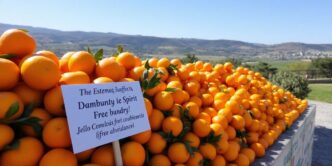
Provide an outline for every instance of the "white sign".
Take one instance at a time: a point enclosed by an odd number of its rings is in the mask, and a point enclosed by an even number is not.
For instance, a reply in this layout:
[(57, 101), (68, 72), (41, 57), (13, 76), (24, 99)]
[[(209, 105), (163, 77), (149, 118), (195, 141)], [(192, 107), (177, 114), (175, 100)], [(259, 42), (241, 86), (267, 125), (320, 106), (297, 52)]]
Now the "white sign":
[(150, 127), (139, 82), (124, 82), (101, 84), (65, 85), (61, 86), (63, 95), (69, 128), (74, 153), (78, 153), (88, 149), (121, 139), (150, 129)]

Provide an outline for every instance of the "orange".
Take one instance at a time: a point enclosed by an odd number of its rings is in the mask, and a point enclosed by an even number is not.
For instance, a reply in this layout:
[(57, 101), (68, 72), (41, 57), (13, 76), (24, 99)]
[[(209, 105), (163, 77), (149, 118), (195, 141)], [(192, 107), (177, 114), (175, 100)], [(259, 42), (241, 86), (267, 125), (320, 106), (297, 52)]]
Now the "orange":
[(218, 115), (220, 115), (226, 117), (227, 121), (230, 122), (232, 121), (232, 118), (233, 114), (230, 109), (228, 109), (224, 108), (226, 109), (221, 109), (218, 111)]
[(100, 84), (113, 82), (113, 80), (107, 77), (99, 77), (93, 80), (94, 85), (95, 84)]
[(148, 60), (149, 66), (154, 67), (154, 68), (157, 67), (158, 59), (154, 57), (152, 58), (151, 58)]
[(196, 119), (192, 125), (192, 129), (195, 134), (200, 137), (204, 137), (208, 136), (211, 130), (210, 125), (206, 120), (200, 119)]
[(56, 64), (59, 66), (59, 62), (58, 58), (56, 54), (50, 51), (44, 50), (36, 52), (37, 55), (42, 56), (43, 56), (50, 59)]
[(167, 144), (166, 140), (158, 133), (156, 131), (154, 134), (153, 132), (149, 140), (146, 145), (147, 145), (147, 149), (153, 154), (157, 154), (162, 152), (165, 148)]
[(37, 139), (32, 137), (24, 137), (18, 140), (18, 147), (3, 152), (0, 160), (0, 165), (5, 166), (16, 166), (37, 165), (44, 152), (44, 148), (42, 143)]
[(131, 140), (135, 141), (141, 144), (144, 144), (149, 141), (149, 140), (151, 136), (151, 130), (147, 130), (147, 131), (142, 132), (131, 136), (131, 138), (130, 136)]
[(70, 57), (76, 52), (68, 52), (64, 54), (59, 61), (59, 65), (60, 69), (63, 73), (66, 72), (70, 71), (69, 70), (68, 68), (68, 64)]
[(221, 125), (223, 129), (226, 129), (228, 126), (228, 122), (226, 117), (222, 115), (217, 115), (213, 117), (212, 120), (213, 123), (217, 123)]
[(67, 120), (68, 119), (64, 118), (58, 117), (60, 118), (56, 118), (49, 120), (49, 121), (46, 125), (43, 130), (42, 137), (45, 144), (50, 147), (55, 148), (65, 148), (71, 146), (71, 142)]
[(9, 119), (16, 119), (20, 117), (22, 115), (23, 111), (23, 103), (19, 97), (19, 96), (14, 93), (10, 92), (0, 92), (0, 119), (6, 118), (5, 117), (6, 113), (13, 104), (18, 103), (18, 111)]
[(60, 162), (62, 166), (77, 166), (78, 164), (78, 162), (74, 154), (70, 151), (65, 149), (57, 148), (49, 151), (43, 156), (39, 164), (39, 166), (58, 166)]
[(111, 144), (107, 144), (100, 147), (96, 150), (93, 153), (91, 157), (91, 163), (102, 165), (114, 166), (115, 164), (114, 154), (112, 145)]
[(40, 106), (42, 104), (43, 96), (43, 91), (36, 90), (31, 88), (24, 83), (22, 82), (23, 83), (19, 83), (13, 90), (20, 98), (22, 101), (24, 105), (33, 104), (35, 106)]
[(190, 156), (190, 155), (185, 146), (183, 143), (178, 142), (170, 145), (168, 151), (168, 156), (171, 161), (176, 164), (182, 164), (186, 163)]
[(78, 161), (85, 161), (89, 159), (95, 150), (95, 148), (91, 148), (93, 149), (89, 149), (76, 154), (75, 155)]
[(180, 67), (177, 71), (177, 76), (182, 80), (187, 80), (189, 76), (189, 72), (185, 66)]
[(199, 107), (196, 103), (192, 102), (188, 102), (184, 104), (184, 107), (187, 111), (188, 109), (189, 116), (193, 118), (196, 118), (200, 112)]
[(229, 125), (225, 130), (230, 140), (235, 138), (236, 136), (236, 132), (235, 128)]
[(204, 63), (202, 70), (205, 71), (212, 71), (213, 67), (212, 64), (208, 63)]
[(151, 158), (149, 162), (149, 166), (171, 166), (171, 162), (168, 158), (168, 157), (162, 154), (159, 154), (155, 155)]
[(200, 86), (199, 82), (198, 82), (194, 80), (192, 80), (188, 81), (188, 82), (184, 84), (184, 89), (191, 95), (189, 96), (194, 96), (198, 94), (199, 92)]
[(163, 113), (160, 110), (154, 109), (151, 114), (149, 118), (149, 122), (150, 124), (151, 130), (156, 131), (160, 129), (162, 125), (164, 118), (165, 118)]
[(233, 64), (229, 62), (227, 62), (224, 64), (224, 68), (227, 72), (231, 72), (233, 68)]
[(250, 164), (251, 163), (255, 160), (255, 152), (250, 148), (243, 148), (240, 150), (240, 154), (241, 153), (247, 156), (249, 160)]
[(96, 62), (93, 56), (89, 53), (85, 51), (78, 51), (80, 52), (75, 52), (69, 59), (68, 63), (68, 67), (69, 71), (73, 72), (74, 71), (81, 71), (87, 73), (88, 75), (92, 73), (94, 70), (96, 63)]
[(233, 161), (237, 159), (240, 149), (240, 147), (239, 143), (238, 143), (235, 141), (230, 141), (229, 143), (229, 147), (227, 151), (224, 155), (225, 159), (228, 161)]
[(171, 116), (168, 117), (163, 120), (162, 126), (162, 130), (166, 133), (167, 133), (171, 132), (173, 136), (177, 136), (181, 133), (183, 128), (183, 124), (181, 120), (179, 118)]
[(86, 164), (81, 165), (84, 166), (100, 166), (102, 165), (90, 163), (86, 163)]
[(167, 88), (175, 88), (182, 89), (183, 87), (182, 83), (179, 81), (170, 81), (169, 83), (168, 81)]
[(190, 97), (189, 101), (192, 102), (196, 103), (200, 108), (202, 105), (202, 100), (197, 96), (193, 96), (191, 97)]
[(203, 67), (204, 62), (199, 60), (200, 61), (196, 61), (195, 64), (195, 69), (198, 71), (202, 69)]
[(182, 65), (182, 63), (180, 59), (176, 58), (174, 60), (173, 58), (170, 62), (171, 64), (176, 66), (176, 68), (180, 68)]
[(224, 154), (228, 151), (229, 145), (229, 144), (228, 140), (224, 138), (225, 136), (225, 135), (224, 133), (221, 137), (221, 138), (216, 144), (217, 155), (218, 154)]
[(0, 124), (0, 131), (1, 135), (0, 140), (0, 150), (2, 150), (4, 146), (5, 146), (13, 141), (14, 137), (15, 134), (13, 129), (7, 125), (3, 124)]
[(18, 83), (20, 71), (18, 67), (15, 63), (11, 61), (6, 59), (0, 58), (0, 90), (8, 90), (14, 87)]
[(170, 62), (168, 58), (161, 58), (157, 63), (157, 67), (162, 67), (167, 68), (170, 64)]
[(246, 127), (249, 131), (254, 132), (261, 130), (260, 129), (260, 121), (256, 119), (254, 119), (249, 127)]
[(189, 73), (189, 79), (197, 81), (200, 81), (201, 79), (200, 75), (197, 71), (193, 71)]
[(210, 124), (211, 132), (212, 130), (215, 136), (221, 135), (224, 130), (222, 126), (218, 123), (214, 123)]
[(244, 111), (244, 114), (242, 115), (245, 122), (245, 127), (247, 128), (251, 126), (253, 120), (249, 112), (248, 111)]
[(198, 152), (194, 152), (194, 154), (190, 156), (189, 160), (186, 162), (186, 165), (191, 166), (198, 166), (202, 165), (203, 160), (203, 156)]
[(213, 96), (211, 94), (205, 93), (204, 95), (203, 93), (201, 97), (202, 99), (203, 106), (209, 106), (213, 104), (214, 100)]
[(260, 138), (258, 141), (258, 143), (262, 144), (265, 149), (267, 149), (269, 145), (267, 141), (263, 138)]
[(250, 162), (248, 157), (245, 155), (241, 153), (240, 153), (235, 161), (235, 163), (239, 166), (249, 166)]
[(153, 109), (153, 107), (150, 101), (151, 100), (149, 100), (146, 98), (144, 98), (144, 102), (148, 117), (150, 117), (152, 113)]
[(254, 143), (250, 145), (250, 148), (254, 151), (256, 156), (259, 157), (263, 157), (265, 154), (265, 149), (263, 145), (259, 143)]
[(118, 81), (126, 77), (126, 69), (124, 66), (113, 60), (108, 58), (105, 58), (98, 62), (97, 66), (96, 67), (96, 73), (98, 77), (108, 77), (112, 79), (114, 81)]
[(44, 105), (46, 110), (53, 115), (60, 116), (64, 116), (65, 114), (64, 107), (64, 103), (61, 88), (60, 86), (57, 86), (47, 91), (44, 97)]
[(61, 80), (60, 78), (59, 82), (61, 85), (72, 84), (86, 84), (90, 83), (90, 79), (88, 75), (85, 73), (81, 71), (78, 71), (74, 72), (68, 72), (61, 75)]
[(211, 118), (209, 114), (205, 112), (200, 112), (196, 118), (197, 119), (202, 119), (206, 120), (209, 124), (212, 122)]
[(233, 115), (232, 122), (231, 120), (231, 124), (236, 130), (240, 130), (244, 128), (245, 124), (244, 118), (242, 116), (238, 115)]
[(173, 98), (174, 102), (174, 103), (178, 104), (181, 104), (188, 100), (190, 96), (189, 95), (186, 91), (180, 89), (176, 89), (174, 93), (173, 91), (171, 94)]
[(136, 166), (140, 166), (144, 164), (145, 158), (145, 152), (144, 147), (140, 144), (136, 142), (132, 141), (133, 142), (128, 142), (121, 146), (121, 151), (123, 163), (125, 165)]
[(216, 157), (217, 154), (216, 149), (213, 145), (209, 143), (204, 143), (206, 144), (201, 144), (199, 147), (199, 151), (202, 155), (203, 157), (207, 159), (212, 160)]
[(170, 92), (162, 91), (158, 93), (154, 96), (154, 106), (159, 109), (165, 111), (170, 110), (172, 107), (174, 103), (173, 97), (172, 96)]
[[(51, 115), (45, 110), (41, 108), (34, 108), (29, 116), (30, 117), (36, 117), (36, 118), (40, 119), (39, 124), (44, 127), (49, 120), (51, 119)], [(37, 136), (37, 134), (35, 130), (30, 126), (26, 125), (24, 125), (23, 127), (22, 125), (24, 133), (29, 136)]]
[(136, 63), (135, 57), (132, 53), (128, 52), (123, 52), (119, 54), (116, 59), (117, 62), (122, 65), (127, 69), (125, 70), (129, 70), (135, 67), (135, 61)]
[(221, 155), (217, 155), (214, 160), (211, 161), (211, 165), (214, 166), (226, 166), (226, 162), (225, 158)]
[(145, 69), (144, 66), (139, 66), (135, 67), (129, 71), (129, 77), (135, 80), (139, 80), (142, 76), (144, 72)]
[(258, 133), (254, 132), (249, 132), (247, 136), (246, 135), (246, 139), (249, 144), (253, 143), (258, 142), (259, 137)]
[(48, 58), (40, 56), (32, 56), (24, 61), (21, 67), (21, 74), (23, 79), (26, 84), (32, 88), (39, 90), (46, 90), (51, 88), (57, 84), (59, 80), (61, 75), (60, 71), (58, 67), (53, 61)]
[(184, 141), (188, 141), (191, 147), (193, 147), (198, 148), (198, 147), (200, 143), (200, 138), (198, 136), (191, 132), (188, 132), (184, 137)]
[(0, 37), (0, 52), (6, 54), (11, 54), (21, 57), (31, 54), (35, 51), (36, 47), (36, 43), (32, 36), (31, 37), (28, 33), (18, 29), (8, 29), (10, 30), (6, 30)]

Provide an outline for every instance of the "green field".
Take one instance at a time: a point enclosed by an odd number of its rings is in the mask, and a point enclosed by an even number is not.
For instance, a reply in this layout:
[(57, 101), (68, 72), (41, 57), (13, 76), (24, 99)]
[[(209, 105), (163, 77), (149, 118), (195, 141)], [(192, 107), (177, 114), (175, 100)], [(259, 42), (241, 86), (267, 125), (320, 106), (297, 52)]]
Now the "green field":
[(309, 86), (311, 89), (312, 90), (309, 94), (308, 99), (320, 101), (331, 103), (332, 103), (332, 84), (310, 84)]

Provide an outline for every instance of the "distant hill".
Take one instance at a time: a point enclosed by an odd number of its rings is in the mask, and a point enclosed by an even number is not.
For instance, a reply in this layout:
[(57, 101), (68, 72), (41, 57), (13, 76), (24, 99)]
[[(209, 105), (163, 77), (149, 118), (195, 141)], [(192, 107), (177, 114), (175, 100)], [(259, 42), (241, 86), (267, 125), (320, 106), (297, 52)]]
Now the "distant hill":
[(114, 52), (117, 45), (120, 44), (124, 45), (125, 49), (132, 51), (141, 56), (182, 56), (186, 53), (192, 53), (204, 58), (204, 56), (207, 57), (216, 56), (224, 58), (242, 58), (246, 59), (261, 58), (286, 59), (302, 59), (322, 57), (328, 56), (332, 57), (332, 44), (316, 44), (294, 43), (285, 43), (273, 45), (269, 45), (261, 44), (230, 40), (209, 40), (182, 38), (166, 38), (146, 36), (136, 35), (128, 35), (112, 33), (89, 32), (77, 31), (63, 31), (51, 29), (27, 26), (4, 24), (0, 23), (0, 33), (1, 33), (10, 28), (21, 28), (29, 30), (29, 33), (37, 39), (39, 50), (44, 49), (55, 51), (59, 56), (66, 52), (85, 49), (89, 46), (94, 49), (100, 48), (104, 48), (106, 54), (110, 55)]

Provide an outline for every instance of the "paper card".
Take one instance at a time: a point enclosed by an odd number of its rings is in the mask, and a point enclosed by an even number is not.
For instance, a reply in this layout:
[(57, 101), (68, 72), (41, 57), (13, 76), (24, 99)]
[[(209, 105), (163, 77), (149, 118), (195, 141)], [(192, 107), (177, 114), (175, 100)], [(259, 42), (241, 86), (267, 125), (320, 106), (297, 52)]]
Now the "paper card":
[(76, 153), (121, 139), (150, 129), (149, 121), (147, 115), (142, 92), (138, 81), (134, 82), (120, 82), (104, 84), (92, 84), (70, 85), (61, 85), (70, 133), (74, 153)]

